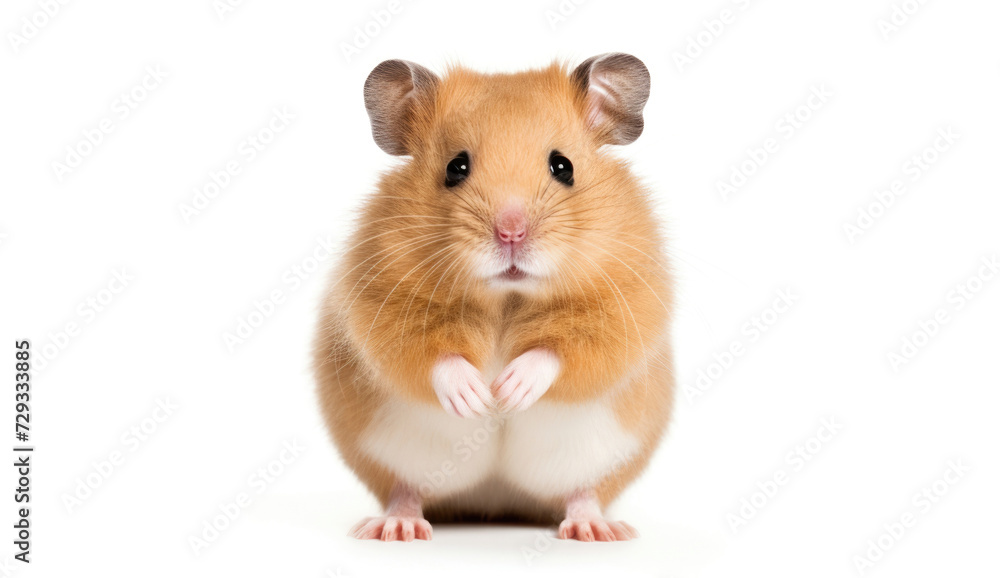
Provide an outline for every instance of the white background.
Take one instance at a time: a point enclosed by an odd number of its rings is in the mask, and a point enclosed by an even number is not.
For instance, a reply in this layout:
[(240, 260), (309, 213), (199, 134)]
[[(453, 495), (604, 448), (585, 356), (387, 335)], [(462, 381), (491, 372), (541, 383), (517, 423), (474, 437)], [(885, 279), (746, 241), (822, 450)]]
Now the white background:
[[(898, 31), (879, 30), (904, 0), (685, 2), (588, 1), (578, 6), (557, 1), (492, 3), (409, 1), (349, 60), (343, 50), (388, 2), (248, 1), (220, 17), (213, 2), (70, 1), (33, 34), (23, 19), (46, 21), (34, 0), (9, 0), (0, 12), (0, 338), (6, 421), (2, 438), (13, 445), (13, 341), (31, 338), (35, 352), (58, 351), (33, 377), (32, 564), (11, 561), (13, 530), (0, 532), (9, 572), (17, 576), (305, 576), (449, 575), (850, 576), (889, 526), (911, 512), (914, 523), (896, 538), (882, 538), (881, 556), (864, 576), (996, 576), (1000, 474), (996, 457), (1000, 279), (976, 280), (982, 259), (1000, 254), (997, 172), (1000, 69), (997, 2), (932, 0), (897, 16)], [(451, 60), (485, 71), (518, 70), (562, 58), (574, 63), (608, 50), (630, 52), (648, 64), (653, 80), (643, 137), (619, 151), (658, 194), (681, 290), (675, 332), (679, 385), (693, 387), (701, 370), (717, 376), (701, 395), (680, 395), (670, 432), (646, 475), (614, 505), (611, 514), (638, 527), (643, 538), (630, 543), (590, 544), (555, 542), (552, 528), (438, 526), (431, 543), (362, 543), (345, 537), (355, 520), (375, 513), (377, 504), (339, 461), (316, 412), (308, 355), (318, 301), (332, 258), (295, 288), (282, 276), (307, 262), (321, 237), (342, 248), (356, 207), (391, 160), (372, 141), (360, 91), (368, 72), (384, 58), (406, 58), (440, 71)], [(196, 556), (188, 541), (243, 491), (251, 501), (236, 520)], [(235, 352), (223, 340), (274, 289), (286, 298)], [(232, 159), (242, 170), (198, 216), (186, 223), (180, 211)], [(716, 186), (770, 137), (778, 149), (725, 201)], [(286, 107), (296, 117), (251, 162), (239, 152), (242, 141), (267, 126), (275, 108)], [(948, 320), (896, 372), (889, 357), (941, 308)], [(249, 477), (294, 440), (304, 449), (262, 493)], [(845, 231), (898, 178), (907, 189), (853, 240)], [(106, 119), (112, 129), (68, 175), (52, 168)], [(167, 74), (124, 119), (119, 96), (142, 84), (149, 66)], [(123, 433), (152, 423), (158, 398), (178, 407), (138, 447)], [(4, 520), (14, 520), (14, 468), (1, 474)], [(724, 370), (711, 367), (713, 357), (737, 341), (747, 350)], [(88, 477), (101, 483), (74, 509), (64, 503)], [(947, 493), (924, 512), (913, 496), (934, 485)], [(767, 310), (783, 288), (795, 295), (791, 309), (773, 316)], [(93, 470), (118, 450), (125, 459), (104, 479)], [(842, 426), (830, 440), (810, 443), (826, 418)], [(812, 86), (833, 94), (816, 110), (804, 110)], [(754, 493), (778, 473), (788, 476), (770, 499)], [(773, 322), (757, 340), (742, 329), (757, 316)], [(957, 137), (943, 152), (926, 152), (948, 126)], [(808, 117), (791, 136), (777, 122), (795, 112)], [(817, 451), (803, 468), (787, 455), (802, 444)], [(133, 278), (118, 294), (103, 291), (121, 269)], [(911, 158), (926, 154), (937, 159), (914, 180)], [(952, 292), (960, 284), (980, 290), (960, 307)], [(951, 461), (969, 470), (942, 483)], [(112, 296), (110, 303), (92, 312), (87, 299)], [(762, 506), (740, 518), (743, 498)], [(696, 57), (678, 67), (685, 49)]]

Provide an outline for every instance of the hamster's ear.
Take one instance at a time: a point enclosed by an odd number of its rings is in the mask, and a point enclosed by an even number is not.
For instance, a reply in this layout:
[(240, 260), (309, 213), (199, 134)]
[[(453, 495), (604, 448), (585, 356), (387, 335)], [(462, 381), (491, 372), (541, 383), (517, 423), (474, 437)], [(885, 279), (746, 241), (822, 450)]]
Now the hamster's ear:
[(573, 79), (585, 96), (585, 119), (591, 128), (599, 132), (605, 144), (625, 145), (635, 141), (641, 134), (644, 126), (642, 112), (650, 92), (650, 77), (646, 67), (637, 57), (622, 53), (607, 53), (585, 60), (573, 73)]
[(365, 104), (371, 123), (374, 140), (381, 149), (390, 154), (397, 155), (405, 155), (412, 153), (407, 148), (407, 138), (416, 108), (430, 103), (439, 81), (438, 77), (428, 69), (417, 64), (402, 60), (389, 60), (381, 63), (369, 74), (364, 86)]

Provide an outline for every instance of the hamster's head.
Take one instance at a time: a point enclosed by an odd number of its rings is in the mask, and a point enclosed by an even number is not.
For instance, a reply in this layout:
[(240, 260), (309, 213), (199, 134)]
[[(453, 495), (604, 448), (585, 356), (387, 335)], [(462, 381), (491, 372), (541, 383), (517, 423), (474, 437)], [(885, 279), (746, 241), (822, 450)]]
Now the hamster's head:
[(452, 68), (442, 78), (420, 65), (400, 60), (384, 61), (373, 70), (365, 84), (365, 100), (375, 141), (385, 152), (410, 158), (386, 175), (374, 200), (378, 208), (375, 214), (400, 232), (407, 228), (413, 240), (406, 262), (415, 278), (434, 272), (456, 276), (485, 291), (532, 294), (570, 290), (604, 275), (605, 267), (619, 260), (626, 245), (637, 251), (656, 240), (656, 231), (644, 189), (635, 180), (625, 163), (607, 152), (605, 145), (625, 145), (637, 139), (643, 130), (642, 111), (649, 94), (649, 73), (641, 61), (627, 54), (606, 54), (588, 59), (574, 69), (558, 63), (544, 69), (511, 74), (482, 74), (463, 68)]

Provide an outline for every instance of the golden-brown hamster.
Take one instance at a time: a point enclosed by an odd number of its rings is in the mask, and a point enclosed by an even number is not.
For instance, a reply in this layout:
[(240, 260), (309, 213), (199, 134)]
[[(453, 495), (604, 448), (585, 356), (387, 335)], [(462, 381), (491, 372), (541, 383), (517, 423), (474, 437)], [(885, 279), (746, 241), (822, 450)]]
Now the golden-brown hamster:
[(672, 308), (671, 284), (647, 190), (605, 146), (629, 144), (641, 135), (650, 77), (641, 60), (627, 54), (606, 54), (589, 59), (572, 70), (561, 64), (514, 74), (483, 74), (455, 67), (442, 77), (417, 64), (395, 59), (378, 64), (365, 83), (364, 96), (375, 142), (387, 153), (409, 158), (382, 176), (377, 191), (365, 202), (358, 226), (326, 296), (316, 338), (315, 368), (323, 413), (342, 457), (385, 506), (384, 515), (364, 520), (351, 531), (355, 537), (406, 541), (431, 538), (429, 519), (517, 519), (560, 523), (558, 537), (590, 541), (626, 540), (637, 536), (631, 525), (604, 520), (600, 511), (644, 469), (666, 426), (672, 405), (673, 381), (668, 329)]

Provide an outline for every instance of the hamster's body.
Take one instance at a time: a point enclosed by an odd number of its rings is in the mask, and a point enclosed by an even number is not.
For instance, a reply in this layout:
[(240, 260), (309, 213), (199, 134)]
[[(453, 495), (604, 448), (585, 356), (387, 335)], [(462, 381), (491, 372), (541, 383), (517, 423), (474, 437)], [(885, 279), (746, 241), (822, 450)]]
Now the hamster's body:
[[(671, 403), (671, 374), (665, 343), (659, 352), (650, 352), (651, 372), (626, 376), (603, 396), (579, 401), (541, 399), (526, 410), (507, 416), (491, 415), (471, 420), (446, 414), (437, 403), (421, 403), (381, 392), (372, 372), (345, 361), (359, 357), (344, 338), (334, 362), (323, 364), (319, 375), (323, 408), (327, 422), (345, 459), (385, 506), (396, 481), (404, 481), (420, 490), (429, 517), (438, 519), (513, 518), (552, 523), (565, 507), (565, 498), (578, 488), (593, 488), (602, 506), (614, 499), (645, 465), (667, 421)], [(509, 360), (503, 357), (501, 314), (505, 304), (494, 304), (495, 343), (484, 352), (484, 380), (490, 383)], [(332, 314), (329, 323), (343, 323)]]
[(377, 67), (366, 84), (366, 99), (376, 141), (385, 151), (414, 158), (386, 175), (363, 209), (360, 222), (324, 303), (314, 355), (322, 411), (343, 458), (388, 510), (385, 516), (364, 520), (353, 532), (360, 538), (430, 539), (429, 519), (521, 519), (549, 523), (562, 519), (560, 537), (587, 540), (629, 539), (636, 533), (625, 523), (603, 521), (599, 509), (616, 497), (645, 467), (667, 424), (674, 392), (669, 337), (671, 290), (657, 225), (644, 189), (621, 162), (600, 149), (603, 144), (625, 144), (638, 136), (649, 81), (644, 68), (633, 56), (609, 55), (588, 60), (571, 74), (561, 66), (518, 74), (480, 75), (459, 68), (442, 80), (418, 65), (392, 60)]

